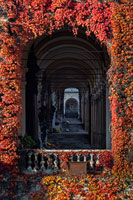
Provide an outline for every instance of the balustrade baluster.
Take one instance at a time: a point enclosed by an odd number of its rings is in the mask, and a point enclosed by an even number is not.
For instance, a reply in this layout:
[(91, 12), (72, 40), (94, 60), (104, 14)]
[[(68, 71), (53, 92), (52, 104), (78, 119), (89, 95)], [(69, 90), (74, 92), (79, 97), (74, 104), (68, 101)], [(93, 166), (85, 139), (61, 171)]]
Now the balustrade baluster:
[(50, 154), (48, 154), (48, 155), (47, 159), (48, 157), (47, 163), (47, 167), (49, 170), (50, 166)]
[(33, 171), (36, 172), (38, 171), (38, 152), (34, 153), (34, 159), (35, 157), (34, 163), (35, 165)]
[(99, 165), (100, 163), (100, 157), (98, 153), (97, 156), (96, 165)]
[(27, 169), (28, 171), (32, 171), (32, 165), (31, 167), (32, 162), (31, 158), (32, 154), (31, 152), (29, 153), (28, 154), (28, 165)]
[(41, 171), (45, 172), (46, 170), (46, 168), (44, 164), (45, 164), (44, 157), (42, 153), (41, 155), (41, 162), (40, 163), (41, 167)]
[[(28, 168), (24, 169), (25, 173), (26, 171), (30, 173), (36, 173), (37, 171), (41, 171), (45, 173), (52, 174), (53, 172), (57, 172), (60, 171), (59, 163), (59, 158), (58, 156), (60, 152), (62, 152), (62, 154), (64, 154), (69, 151), (50, 151), (45, 150), (40, 153), (36, 150), (29, 150), (31, 151), (26, 151), (28, 159), (28, 161), (26, 158), (26, 167)], [(100, 153), (97, 153), (99, 152), (94, 150), (90, 151), (88, 149), (88, 153), (83, 154), (79, 151), (73, 151), (73, 153), (70, 152), (69, 162), (74, 162), (72, 165), (79, 165), (75, 163), (75, 162), (80, 163), (81, 161), (85, 163), (87, 165), (88, 173), (89, 171), (88, 167), (91, 166), (90, 167), (90, 171), (91, 173), (95, 171), (94, 170), (98, 171), (98, 172), (106, 168), (104, 167), (106, 166), (101, 167), (100, 164)], [(88, 156), (90, 157), (89, 162), (88, 160)], [(65, 162), (64, 164), (66, 164)], [(89, 166), (88, 165), (89, 163)]]
[(86, 155), (84, 155), (83, 158), (83, 162), (86, 162), (87, 160)]
[(90, 155), (91, 159), (90, 160), (90, 164), (91, 168), (93, 168), (94, 162), (93, 157), (94, 159), (94, 154), (91, 153)]
[(71, 162), (73, 162), (73, 156), (75, 155), (71, 155)]
[(77, 158), (77, 162), (80, 162), (80, 155), (78, 153)]
[(52, 161), (51, 154), (48, 154), (47, 166), (46, 173), (52, 173)]
[(59, 168), (58, 167), (58, 154), (54, 154), (54, 169), (56, 172)]

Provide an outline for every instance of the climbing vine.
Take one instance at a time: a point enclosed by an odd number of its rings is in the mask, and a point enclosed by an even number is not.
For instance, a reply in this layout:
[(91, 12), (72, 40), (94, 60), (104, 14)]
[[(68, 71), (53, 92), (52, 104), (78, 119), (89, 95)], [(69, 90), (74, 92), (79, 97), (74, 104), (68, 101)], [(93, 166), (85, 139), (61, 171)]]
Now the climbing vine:
[(121, 0), (120, 4), (114, 1), (105, 1), (101, 2), (97, 0), (88, 0), (80, 3), (70, 0), (0, 0), (2, 11), (0, 41), (1, 46), (0, 55), (0, 113), (0, 168), (5, 167), (10, 168), (16, 166), (18, 156), (16, 152), (18, 145), (18, 131), (21, 127), (20, 117), (22, 113), (21, 92), (21, 82), (22, 76), (21, 61), (22, 53), (21, 46), (26, 45), (29, 40), (34, 39), (44, 34), (51, 34), (55, 31), (67, 26), (68, 30), (73, 31), (74, 35), (78, 34), (78, 30), (81, 26), (85, 31), (86, 35), (88, 36), (93, 32), (99, 41), (107, 46), (111, 56), (111, 66), (108, 73), (110, 85), (110, 96), (112, 116), (112, 150), (114, 158), (114, 173), (125, 175), (130, 173), (130, 162), (131, 128), (131, 113), (132, 109), (131, 98), (131, 91), (132, 87), (131, 80), (131, 42), (130, 35), (132, 34), (131, 29), (131, 2), (128, 0)]
[(121, 183), (118, 178), (114, 178), (113, 176), (108, 176), (107, 171), (102, 178), (100, 175), (88, 175), (85, 177), (65, 177), (65, 178), (61, 176), (47, 176), (42, 179), (41, 183), (42, 187), (40, 191), (32, 193), (30, 196), (32, 200), (36, 200), (40, 199), (41, 200), (46, 199), (51, 200), (63, 200), (80, 199), (87, 200), (85, 199), (94, 200), (114, 200), (131, 199), (131, 195), (129, 192), (125, 193), (123, 191), (126, 187), (125, 181)]
[(112, 8), (112, 15), (111, 20), (113, 35), (111, 51), (111, 58), (112, 62), (111, 67), (109, 71), (110, 75), (109, 81), (111, 85), (110, 86), (110, 94), (111, 92), (110, 98), (111, 102), (112, 120), (112, 150), (114, 158), (115, 163), (114, 164), (114, 168), (113, 170), (116, 175), (123, 176), (131, 174), (131, 168), (130, 164), (131, 158), (131, 147), (132, 137), (131, 133), (132, 123), (132, 102), (131, 97), (133, 93), (133, 86), (131, 78), (132, 74), (131, 57), (132, 52), (131, 51), (131, 43), (132, 45), (131, 35), (133, 34), (131, 22), (131, 17), (132, 9), (129, 1), (122, 1), (123, 3), (119, 5), (115, 3)]

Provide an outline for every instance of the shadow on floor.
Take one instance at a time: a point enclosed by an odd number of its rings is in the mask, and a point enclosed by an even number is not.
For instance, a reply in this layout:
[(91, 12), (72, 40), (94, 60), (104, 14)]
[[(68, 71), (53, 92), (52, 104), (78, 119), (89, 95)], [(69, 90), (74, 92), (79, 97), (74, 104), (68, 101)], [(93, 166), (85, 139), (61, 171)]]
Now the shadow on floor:
[(83, 129), (83, 125), (80, 120), (79, 120), (75, 118), (66, 118), (65, 120), (68, 122), (67, 127), (64, 123), (62, 126), (62, 132), (60, 133), (52, 133), (48, 135), (48, 142), (56, 145), (56, 149), (89, 149), (91, 148), (88, 135), (88, 132)]

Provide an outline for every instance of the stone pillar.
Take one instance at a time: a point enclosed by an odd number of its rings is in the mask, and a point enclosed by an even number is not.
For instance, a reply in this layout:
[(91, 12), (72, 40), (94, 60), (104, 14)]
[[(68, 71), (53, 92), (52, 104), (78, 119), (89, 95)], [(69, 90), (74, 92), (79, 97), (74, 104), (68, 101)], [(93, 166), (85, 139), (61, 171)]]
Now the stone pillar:
[(100, 133), (101, 135), (100, 131), (99, 126), (101, 118), (99, 117), (102, 117), (98, 115), (100, 115), (99, 104), (100, 98), (99, 94), (99, 90), (98, 89), (96, 90), (95, 91), (93, 95), (93, 111), (92, 109), (93, 114), (92, 114), (93, 116), (92, 121), (93, 119), (91, 130), (92, 128), (93, 136), (92, 134), (93, 140), (93, 145), (96, 147), (94, 148), (99, 148), (100, 146), (100, 136), (101, 138)]
[(37, 139), (38, 139), (38, 104), (37, 106), (38, 102), (37, 99), (37, 95), (35, 92), (34, 98), (35, 106), (34, 110), (35, 108), (35, 123), (34, 121), (35, 125), (34, 127), (35, 129), (35, 133), (34, 138)]
[(88, 131), (89, 131), (89, 96), (88, 91), (86, 91), (85, 98), (85, 130)]
[(96, 134), (97, 128), (97, 123), (96, 125), (97, 121), (97, 104), (96, 99), (97, 101), (96, 97), (96, 93), (95, 95), (94, 102), (94, 120), (93, 118), (94, 122), (94, 143), (97, 147), (97, 142), (96, 144), (97, 140), (97, 134), (96, 136), (97, 132)]
[(81, 120), (82, 117), (81, 116), (82, 109), (81, 106), (81, 101), (82, 95), (81, 97), (81, 92), (79, 92), (79, 119)]
[(106, 105), (105, 86), (102, 82), (100, 87), (100, 85), (93, 91), (93, 94), (91, 98), (91, 144), (95, 146), (97, 148), (102, 149), (106, 148)]
[(85, 107), (86, 103), (85, 98), (85, 93), (84, 91), (82, 95), (83, 99), (82, 104), (83, 105), (82, 114), (83, 118), (82, 116), (83, 123), (83, 127), (85, 130)]
[(31, 81), (33, 77), (30, 77), (30, 73), (29, 72), (29, 77), (27, 77), (26, 88), (26, 128), (27, 134), (33, 137), (34, 138), (36, 138), (37, 133), (35, 132), (37, 131), (36, 128), (37, 128), (36, 125), (36, 112), (37, 96), (37, 84), (34, 76), (34, 80), (32, 83)]
[[(53, 90), (52, 95), (52, 105), (56, 108), (56, 103), (55, 96), (55, 92)], [(52, 129), (56, 128), (55, 127), (56, 113), (56, 109), (54, 113), (53, 115), (52, 124)]]
[(52, 129), (55, 129), (55, 125), (56, 117), (56, 112), (54, 112), (52, 123)]
[(26, 82), (24, 79), (22, 82), (22, 107), (23, 111), (22, 116), (22, 134), (20, 135), (24, 136), (26, 133)]
[(65, 116), (64, 113), (64, 93), (62, 91), (62, 102), (61, 107), (62, 117), (62, 121), (63, 121)]
[(49, 107), (48, 111), (49, 119), (48, 117), (49, 125), (49, 131), (53, 131), (52, 128), (52, 97), (51, 93), (52, 95), (51, 90), (51, 84), (49, 81), (48, 92), (48, 109)]
[(60, 102), (61, 100), (60, 105), (60, 110), (62, 114), (62, 118), (63, 116), (64, 104), (64, 94), (65, 93), (61, 92), (61, 97)]
[(37, 87), (38, 91), (37, 96), (36, 102), (37, 100), (36, 105), (36, 116), (37, 130), (37, 135), (36, 136), (40, 143), (40, 148), (44, 147), (43, 146), (41, 138), (41, 129), (39, 119), (39, 110), (41, 107), (41, 92), (42, 88), (41, 79), (38, 79), (37, 83), (38, 83)]
[(57, 99), (56, 101), (57, 105), (57, 119), (59, 115), (59, 109), (60, 105), (58, 104), (60, 104), (60, 100), (59, 91), (57, 91)]
[(101, 111), (102, 109), (101, 116), (101, 121), (102, 119), (101, 123), (102, 121), (101, 126), (101, 147), (102, 149), (106, 148), (106, 97), (105, 88), (102, 89), (101, 98)]
[(111, 149), (111, 141), (110, 126), (111, 115), (110, 110), (110, 105), (108, 95), (109, 97), (109, 87), (107, 83), (106, 85), (106, 149)]
[(84, 110), (84, 97), (82, 92), (81, 97), (81, 120), (83, 124), (84, 122), (84, 114), (83, 116)]
[(96, 103), (97, 101), (97, 106), (96, 113), (97, 111), (96, 116), (97, 114), (96, 125), (97, 129), (96, 130), (96, 134), (97, 142), (96, 140), (97, 148), (100, 148), (101, 146), (101, 119), (102, 121), (101, 116), (101, 111), (102, 113), (101, 106), (101, 92), (100, 88), (98, 88), (97, 93), (97, 98)]
[(102, 107), (102, 103), (101, 94), (100, 92), (99, 100), (98, 111), (99, 111), (98, 115), (99, 123), (98, 125), (99, 129), (99, 148), (101, 148), (101, 142), (102, 128), (102, 119), (103, 121), (102, 116), (102, 111), (103, 113)]
[(94, 145), (94, 120), (95, 114), (94, 116), (95, 108), (94, 96), (92, 94), (91, 101), (91, 145)]
[(98, 124), (99, 126), (98, 122), (99, 124), (99, 112), (98, 107), (99, 99), (97, 95), (99, 94), (96, 94), (95, 105), (95, 142), (97, 149), (99, 146), (99, 129)]
[(88, 127), (89, 141), (91, 145), (91, 122), (92, 124), (91, 119), (91, 95), (89, 90), (88, 101), (88, 107), (89, 105), (88, 110)]

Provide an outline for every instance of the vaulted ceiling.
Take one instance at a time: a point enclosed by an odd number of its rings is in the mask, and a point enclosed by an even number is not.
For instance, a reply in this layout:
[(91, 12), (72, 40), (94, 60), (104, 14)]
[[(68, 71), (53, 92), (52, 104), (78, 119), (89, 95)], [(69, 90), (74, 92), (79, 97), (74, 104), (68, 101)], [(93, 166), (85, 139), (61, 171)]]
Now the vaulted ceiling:
[(81, 37), (75, 37), (67, 33), (58, 34), (54, 37), (49, 37), (43, 36), (37, 39), (34, 43), (34, 51), (37, 63), (40, 69), (39, 74), (43, 79), (47, 80), (51, 83), (51, 87), (56, 88), (64, 88), (64, 89), (69, 87), (80, 88), (84, 87), (85, 88), (89, 87), (91, 91), (100, 84), (106, 72), (108, 66), (105, 66), (106, 61), (107, 57), (104, 56), (108, 53), (104, 49), (99, 46), (96, 41), (89, 39)]

